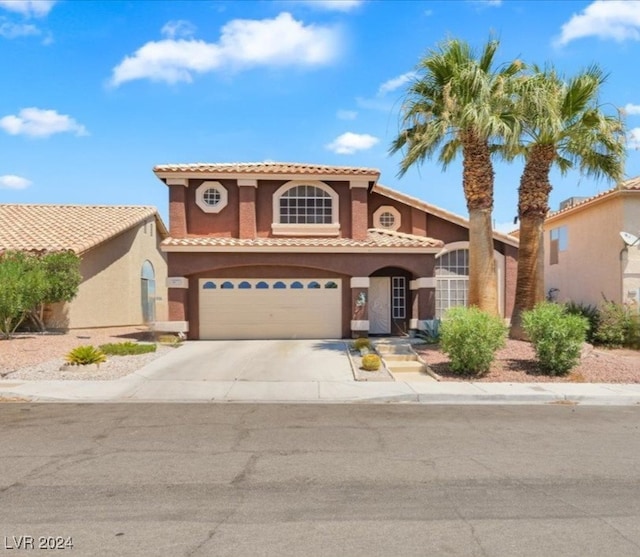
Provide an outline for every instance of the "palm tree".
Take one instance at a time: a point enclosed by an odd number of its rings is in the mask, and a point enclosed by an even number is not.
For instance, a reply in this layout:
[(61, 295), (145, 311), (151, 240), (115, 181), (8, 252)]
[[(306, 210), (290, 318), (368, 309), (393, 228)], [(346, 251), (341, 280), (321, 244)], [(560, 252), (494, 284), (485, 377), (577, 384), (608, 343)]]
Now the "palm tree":
[(451, 38), (427, 54), (418, 64), (417, 77), (409, 87), (402, 109), (402, 129), (390, 148), (391, 154), (404, 149), (399, 175), (404, 175), (408, 169), (416, 163), (420, 164), (437, 153), (439, 162), (446, 168), (461, 151), (463, 159), (463, 188), (469, 214), (469, 304), (494, 314), (498, 314), (497, 280), (493, 249), (492, 219), (494, 174), (491, 158), (492, 145), (496, 141), (513, 140), (515, 123), (506, 90), (508, 81), (521, 72), (523, 65), (517, 60), (496, 71), (493, 66), (499, 41), (491, 39), (485, 44), (478, 58), (467, 42)]
[(518, 117), (522, 130), (522, 143), (518, 151), (525, 156), (525, 164), (519, 187), (518, 215), (520, 224), (518, 266), (515, 304), (511, 322), (511, 338), (524, 338), (521, 321), (522, 312), (531, 309), (544, 298), (543, 224), (549, 208), (548, 203), (551, 190), (549, 175), (554, 164), (564, 175), (569, 169), (576, 168), (583, 174), (597, 178), (605, 177), (618, 181), (623, 175), (625, 148), (624, 126), (619, 112), (607, 113), (598, 100), (599, 92), (606, 78), (601, 69), (594, 65), (567, 81), (561, 78), (554, 69), (542, 70), (536, 67), (532, 74), (516, 82), (515, 99)]

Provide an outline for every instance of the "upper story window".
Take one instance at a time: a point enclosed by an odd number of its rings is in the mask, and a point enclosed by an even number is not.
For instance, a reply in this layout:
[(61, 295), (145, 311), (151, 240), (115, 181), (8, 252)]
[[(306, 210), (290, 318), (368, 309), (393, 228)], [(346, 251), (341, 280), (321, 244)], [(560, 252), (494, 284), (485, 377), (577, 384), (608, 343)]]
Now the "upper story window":
[(568, 246), (567, 226), (560, 226), (549, 231), (550, 240), (549, 261), (549, 265), (558, 264), (559, 262), (559, 252), (567, 250)]
[(277, 235), (301, 235), (336, 236), (339, 232), (338, 208), (339, 202), (338, 194), (330, 187), (322, 182), (314, 181), (293, 181), (283, 185), (274, 193), (273, 202), (273, 213), (272, 232)]
[(381, 206), (373, 213), (373, 224), (375, 228), (391, 230), (395, 231), (399, 229), (401, 224), (401, 216), (399, 211), (394, 206)]
[(196, 197), (196, 203), (201, 210), (208, 213), (218, 213), (228, 204), (228, 197), (226, 188), (218, 181), (205, 181), (197, 188), (195, 193)]

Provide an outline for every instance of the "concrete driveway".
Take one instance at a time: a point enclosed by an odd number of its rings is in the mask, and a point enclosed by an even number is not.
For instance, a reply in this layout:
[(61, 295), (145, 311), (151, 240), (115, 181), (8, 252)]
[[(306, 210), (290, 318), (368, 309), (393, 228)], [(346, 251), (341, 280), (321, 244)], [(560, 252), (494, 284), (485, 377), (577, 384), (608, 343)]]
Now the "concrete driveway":
[(225, 340), (223, 341), (197, 341), (185, 342), (183, 346), (171, 353), (152, 362), (137, 372), (151, 381), (266, 381), (307, 382), (330, 381), (354, 381), (353, 376), (344, 340)]

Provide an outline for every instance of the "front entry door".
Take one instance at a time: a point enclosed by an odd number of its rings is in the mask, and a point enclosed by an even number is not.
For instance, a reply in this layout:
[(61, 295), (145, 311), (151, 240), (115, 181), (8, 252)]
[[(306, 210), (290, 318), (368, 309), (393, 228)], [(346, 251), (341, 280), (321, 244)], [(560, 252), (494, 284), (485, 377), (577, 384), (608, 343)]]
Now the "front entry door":
[(369, 294), (369, 306), (368, 310), (369, 324), (369, 334), (390, 334), (391, 330), (390, 301), (390, 277), (370, 277)]

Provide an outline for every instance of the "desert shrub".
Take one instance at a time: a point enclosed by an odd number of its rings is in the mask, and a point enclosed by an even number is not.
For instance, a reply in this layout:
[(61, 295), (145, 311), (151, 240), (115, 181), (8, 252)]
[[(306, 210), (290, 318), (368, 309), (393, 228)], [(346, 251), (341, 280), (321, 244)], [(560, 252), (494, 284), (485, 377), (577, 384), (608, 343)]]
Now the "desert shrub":
[(420, 330), (416, 332), (416, 337), (421, 339), (428, 344), (437, 344), (440, 339), (440, 324), (441, 322), (438, 318), (433, 320), (428, 320), (422, 321), (423, 327), (424, 325), (424, 330)]
[(505, 345), (507, 329), (500, 317), (490, 315), (474, 307), (454, 307), (447, 310), (440, 327), (440, 346), (442, 351), (449, 356), (450, 361), (449, 368), (456, 373), (473, 373), (480, 375), (488, 371), (498, 349)]
[(169, 334), (161, 334), (157, 336), (157, 342), (164, 345), (168, 345), (174, 347), (181, 345), (182, 340), (179, 335)]
[(359, 351), (363, 349), (364, 348), (370, 349), (371, 347), (371, 343), (369, 339), (365, 337), (360, 337), (362, 338), (358, 338), (353, 341), (353, 345), (354, 349)]
[(122, 356), (129, 355), (137, 355), (156, 351), (156, 344), (150, 343), (136, 343), (129, 341), (124, 342), (104, 344), (99, 347), (101, 351), (108, 355), (118, 355)]
[(381, 364), (381, 359), (379, 355), (375, 354), (367, 354), (362, 357), (362, 368), (367, 371), (376, 371), (380, 368)]
[(628, 338), (633, 327), (633, 321), (627, 308), (614, 302), (606, 301), (600, 309), (600, 317), (598, 327), (593, 337), (596, 344), (609, 347), (619, 347), (627, 344)]
[(582, 345), (585, 341), (588, 324), (587, 318), (577, 315), (569, 314), (564, 306), (549, 302), (539, 304), (532, 310), (524, 312), (522, 318), (524, 330), (533, 344), (540, 369), (544, 372), (553, 375), (563, 375), (569, 372), (578, 362)]
[(598, 329), (600, 318), (600, 313), (597, 307), (593, 305), (570, 301), (565, 304), (565, 307), (568, 314), (581, 316), (587, 319), (588, 323), (588, 329), (586, 333), (586, 340), (590, 343), (594, 344), (594, 337)]
[(65, 359), (66, 363), (79, 366), (82, 365), (99, 364), (106, 361), (106, 355), (100, 349), (90, 345), (82, 345), (84, 346), (79, 346), (73, 349), (66, 355)]

